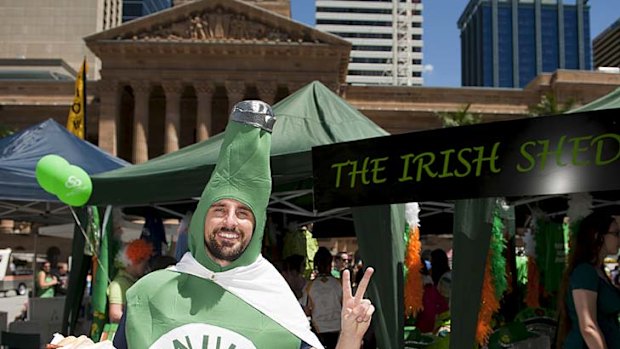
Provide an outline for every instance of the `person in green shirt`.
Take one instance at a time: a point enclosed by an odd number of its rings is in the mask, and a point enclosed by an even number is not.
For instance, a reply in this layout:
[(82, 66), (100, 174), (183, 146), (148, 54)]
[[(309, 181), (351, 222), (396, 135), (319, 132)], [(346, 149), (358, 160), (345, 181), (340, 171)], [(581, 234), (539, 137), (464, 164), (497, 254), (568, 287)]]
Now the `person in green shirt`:
[[(261, 101), (243, 101), (234, 106), (223, 139), (217, 163), (197, 206), (189, 227), (188, 244), (189, 250), (175, 266), (150, 273), (135, 283), (127, 292), (127, 308), (114, 339), (114, 346), (119, 349), (200, 348), (294, 349), (313, 347), (319, 349), (325, 348), (310, 329), (309, 322), (291, 289), (275, 267), (260, 254), (268, 206), (272, 188), (270, 165), (271, 134), (275, 118), (269, 105)], [(337, 349), (359, 349), (364, 334), (368, 329), (374, 308), (370, 301), (362, 298), (373, 273), (370, 267), (353, 297), (349, 281), (350, 275), (345, 271), (344, 278), (341, 332)]]
[(561, 305), (559, 310), (560, 318), (556, 349), (611, 349), (620, 348), (620, 328), (618, 320), (618, 315), (620, 311), (620, 291), (614, 287), (602, 268), (605, 256), (618, 253), (620, 228), (612, 216), (599, 213), (592, 213), (581, 221), (578, 232), (572, 242), (568, 265), (560, 292)]
[(42, 298), (50, 298), (55, 296), (55, 287), (59, 282), (57, 278), (51, 274), (51, 264), (48, 260), (42, 265), (42, 269), (38, 272), (37, 276), (36, 291), (36, 296)]
[(113, 280), (109, 285), (107, 291), (109, 308), (108, 309), (110, 322), (115, 323), (119, 322), (123, 314), (126, 303), (126, 292), (140, 277), (144, 275), (147, 265), (152, 253), (152, 245), (144, 239), (137, 239), (124, 246), (119, 253), (118, 260), (122, 266)]

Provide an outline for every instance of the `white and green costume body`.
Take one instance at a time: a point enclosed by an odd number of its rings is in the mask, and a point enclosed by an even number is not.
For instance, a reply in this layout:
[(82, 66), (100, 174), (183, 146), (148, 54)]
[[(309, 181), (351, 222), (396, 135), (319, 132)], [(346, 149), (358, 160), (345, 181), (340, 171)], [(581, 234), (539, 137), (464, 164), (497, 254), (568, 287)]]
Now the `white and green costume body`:
[[(127, 293), (126, 337), (129, 349), (162, 348), (185, 349), (298, 349), (302, 341), (316, 348), (323, 348), (316, 336), (310, 330), (309, 323), (294, 295), (285, 281), (273, 266), (260, 255), (267, 208), (271, 191), (271, 175), (269, 165), (272, 126), (275, 120), (269, 106), (260, 101), (245, 101), (236, 105), (232, 112), (216, 167), (193, 216), (189, 231), (189, 251), (175, 267), (148, 274), (137, 282)], [(240, 201), (252, 210), (256, 223), (250, 243), (241, 256), (227, 267), (221, 267), (209, 258), (205, 251), (204, 232), (206, 213), (212, 204), (224, 198)]]

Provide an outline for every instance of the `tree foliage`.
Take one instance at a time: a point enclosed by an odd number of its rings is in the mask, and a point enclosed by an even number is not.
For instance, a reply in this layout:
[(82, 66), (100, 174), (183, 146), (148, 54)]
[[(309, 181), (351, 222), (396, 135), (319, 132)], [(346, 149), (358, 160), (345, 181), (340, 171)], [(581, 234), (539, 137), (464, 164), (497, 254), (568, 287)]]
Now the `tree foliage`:
[(14, 130), (7, 126), (2, 124), (0, 124), (0, 138), (2, 138), (10, 135), (14, 133)]
[(528, 107), (529, 115), (534, 117), (538, 116), (555, 115), (562, 114), (572, 109), (575, 103), (574, 99), (570, 99), (563, 104), (558, 103), (556, 95), (552, 91), (544, 94), (539, 102), (535, 105)]
[(443, 127), (449, 127), (469, 125), (477, 124), (482, 121), (482, 116), (479, 114), (470, 112), (469, 110), (472, 104), (468, 104), (453, 112), (440, 112), (436, 113), (440, 119), (442, 123)]

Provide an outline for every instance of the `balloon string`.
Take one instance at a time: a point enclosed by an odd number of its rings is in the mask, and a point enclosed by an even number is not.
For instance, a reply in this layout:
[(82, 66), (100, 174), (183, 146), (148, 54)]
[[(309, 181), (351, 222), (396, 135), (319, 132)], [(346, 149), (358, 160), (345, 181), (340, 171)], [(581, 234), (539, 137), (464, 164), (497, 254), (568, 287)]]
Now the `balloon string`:
[(79, 229), (86, 241), (93, 256), (97, 262), (98, 265), (102, 272), (106, 273), (108, 283), (111, 283), (111, 280), (107, 271), (107, 270), (102, 264), (94, 248), (93, 244), (90, 240), (83, 227), (82, 226), (80, 221), (72, 206), (68, 205), (70, 206), (68, 206)]

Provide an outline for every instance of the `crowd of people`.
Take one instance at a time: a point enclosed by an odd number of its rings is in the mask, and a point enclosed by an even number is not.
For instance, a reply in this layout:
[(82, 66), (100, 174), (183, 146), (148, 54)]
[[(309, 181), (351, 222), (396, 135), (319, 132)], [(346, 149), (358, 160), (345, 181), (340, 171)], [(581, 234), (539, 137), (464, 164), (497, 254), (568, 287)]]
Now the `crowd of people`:
[[(117, 349), (169, 346), (171, 342), (176, 347), (207, 347), (210, 334), (221, 336), (233, 347), (247, 342), (258, 348), (375, 349), (376, 345), (371, 320), (375, 307), (364, 296), (374, 270), (365, 266), (361, 258), (342, 251), (333, 253), (311, 238), (312, 224), (304, 225), (285, 238), (284, 262), (278, 270), (263, 254), (266, 240), (272, 244), (277, 238), (264, 228), (274, 223), (267, 218), (266, 211), (271, 192), (271, 178), (269, 165), (270, 135), (275, 120), (269, 106), (257, 101), (244, 101), (235, 106), (214, 171), (193, 214), (185, 223), (176, 256), (159, 258), (158, 245), (139, 239), (125, 246), (119, 254), (120, 270), (108, 287), (109, 320), (119, 324), (113, 343)], [(620, 308), (620, 292), (604, 269), (604, 257), (618, 253), (620, 228), (613, 217), (592, 213), (581, 222), (573, 244), (559, 298), (560, 325), (557, 337), (557, 348), (572, 349), (592, 348), (597, 349), (620, 348), (620, 327), (618, 323)], [(450, 261), (444, 249), (422, 251), (423, 309), (413, 321), (422, 333), (438, 333), (438, 319), (450, 311), (452, 275)], [(62, 278), (54, 273), (53, 263), (45, 262), (36, 278), (36, 296), (53, 297), (63, 286)]]

